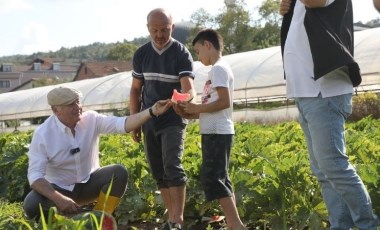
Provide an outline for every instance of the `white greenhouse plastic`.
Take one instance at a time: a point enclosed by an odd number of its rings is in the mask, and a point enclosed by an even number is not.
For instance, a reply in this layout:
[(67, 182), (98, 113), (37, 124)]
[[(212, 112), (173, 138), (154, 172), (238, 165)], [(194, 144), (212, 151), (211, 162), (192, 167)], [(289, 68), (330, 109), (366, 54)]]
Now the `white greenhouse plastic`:
[[(72, 87), (80, 90), (83, 94), (83, 104), (85, 110), (103, 110), (125, 108), (128, 106), (129, 93), (132, 79), (130, 71), (94, 79), (78, 81), (51, 86), (36, 88), (14, 92), (0, 94), (0, 120), (20, 119), (47, 116), (51, 114), (51, 110), (47, 102), (46, 96), (49, 91), (54, 88), (63, 85)], [(285, 98), (285, 81), (284, 81), (280, 46), (224, 56), (232, 67), (235, 77), (235, 91), (234, 98), (235, 102), (246, 102), (272, 98)], [(380, 28), (376, 28), (355, 32), (355, 58), (360, 66), (363, 78), (362, 84), (356, 89), (359, 91), (372, 90), (376, 90), (380, 89), (379, 83), (380, 61)], [(196, 75), (195, 82), (195, 86), (198, 93), (202, 92), (205, 77), (209, 68), (204, 66), (198, 62), (195, 62), (195, 69)]]

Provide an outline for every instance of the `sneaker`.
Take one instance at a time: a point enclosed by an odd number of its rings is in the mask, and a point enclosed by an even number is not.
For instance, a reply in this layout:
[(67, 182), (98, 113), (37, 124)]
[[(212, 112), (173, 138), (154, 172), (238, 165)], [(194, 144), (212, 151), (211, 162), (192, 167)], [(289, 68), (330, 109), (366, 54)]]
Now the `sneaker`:
[(180, 224), (176, 223), (172, 223), (168, 221), (169, 222), (167, 222), (163, 225), (162, 230), (183, 230), (182, 226)]
[(162, 230), (170, 230), (171, 228), (171, 226), (169, 222), (165, 222), (162, 228)]
[(182, 230), (182, 226), (180, 224), (176, 223), (170, 223), (171, 227), (171, 230)]

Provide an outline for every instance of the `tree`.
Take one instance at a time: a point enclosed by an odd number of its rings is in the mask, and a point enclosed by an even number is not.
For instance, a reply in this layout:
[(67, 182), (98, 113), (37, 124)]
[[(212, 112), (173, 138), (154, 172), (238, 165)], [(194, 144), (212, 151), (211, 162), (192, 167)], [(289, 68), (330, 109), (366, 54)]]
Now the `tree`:
[(220, 14), (216, 16), (215, 20), (218, 24), (218, 30), (224, 38), (224, 43), (225, 53), (229, 54), (247, 51), (252, 49), (251, 37), (252, 33), (252, 29), (249, 24), (250, 24), (250, 15), (245, 3), (244, 0), (236, 0), (226, 5), (225, 11)]
[[(190, 38), (195, 36), (200, 28), (211, 28), (217, 30), (224, 37), (224, 42), (225, 54), (229, 54), (265, 48), (278, 45), (280, 44), (280, 30), (281, 16), (278, 14), (279, 2), (274, 0), (265, 0), (258, 9), (258, 12), (260, 17), (257, 21), (252, 18), (244, 0), (232, 0), (227, 2), (225, 6), (218, 15), (214, 17), (201, 8), (191, 15), (191, 21), (197, 26), (190, 32)], [(191, 47), (190, 39), (188, 39), (188, 47)], [(192, 49), (189, 50), (193, 53)]]
[(253, 41), (255, 49), (261, 49), (270, 47), (280, 45), (280, 27), (282, 19), (278, 12), (279, 6), (279, 1), (269, 0), (265, 0), (259, 8), (259, 14), (261, 17), (258, 22), (254, 26), (254, 33), (252, 43)]
[(196, 26), (198, 28), (214, 28), (216, 27), (216, 23), (215, 20), (211, 14), (207, 12), (204, 8), (200, 8), (192, 14), (190, 18), (191, 18), (191, 22), (193, 22)]
[(115, 47), (111, 49), (107, 56), (107, 59), (110, 60), (124, 61), (128, 61), (132, 60), (134, 52), (136, 51), (138, 47), (135, 45), (131, 43), (117, 43)]

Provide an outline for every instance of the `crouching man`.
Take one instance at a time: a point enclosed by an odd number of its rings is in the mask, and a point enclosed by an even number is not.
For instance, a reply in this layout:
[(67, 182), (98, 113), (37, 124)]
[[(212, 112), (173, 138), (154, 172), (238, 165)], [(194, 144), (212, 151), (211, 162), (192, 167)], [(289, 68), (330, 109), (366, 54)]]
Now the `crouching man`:
[[(150, 108), (127, 117), (106, 116), (93, 111), (82, 111), (81, 92), (75, 89), (66, 87), (61, 87), (52, 89), (46, 96), (53, 113), (45, 122), (34, 131), (28, 154), (29, 159), (28, 178), (32, 190), (26, 197), (23, 204), (25, 212), (29, 218), (40, 218), (40, 203), (45, 216), (52, 205), (56, 207), (60, 213), (69, 215), (78, 213), (81, 206), (91, 203), (96, 202), (94, 210), (103, 210), (112, 214), (126, 190), (128, 179), (128, 172), (124, 166), (116, 164), (100, 167), (99, 160), (99, 135), (105, 133), (122, 133), (129, 132), (139, 127), (153, 116), (158, 116), (165, 112), (171, 105), (169, 100), (158, 101)], [(110, 195), (106, 199), (106, 194), (110, 186)]]

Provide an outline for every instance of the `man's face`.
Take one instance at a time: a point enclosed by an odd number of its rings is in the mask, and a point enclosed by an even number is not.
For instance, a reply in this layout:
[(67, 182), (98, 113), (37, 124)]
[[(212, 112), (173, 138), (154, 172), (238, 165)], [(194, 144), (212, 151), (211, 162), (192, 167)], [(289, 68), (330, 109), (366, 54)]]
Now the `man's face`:
[(173, 24), (172, 24), (167, 21), (159, 20), (153, 21), (153, 20), (148, 24), (148, 28), (150, 36), (156, 48), (160, 50), (164, 48), (169, 42), (170, 40), (173, 28)]
[(66, 105), (54, 106), (53, 110), (56, 115), (60, 121), (64, 124), (69, 127), (75, 127), (76, 123), (80, 120), (80, 117), (82, 113), (82, 105), (78, 98), (77, 100), (72, 103), (68, 105)]

